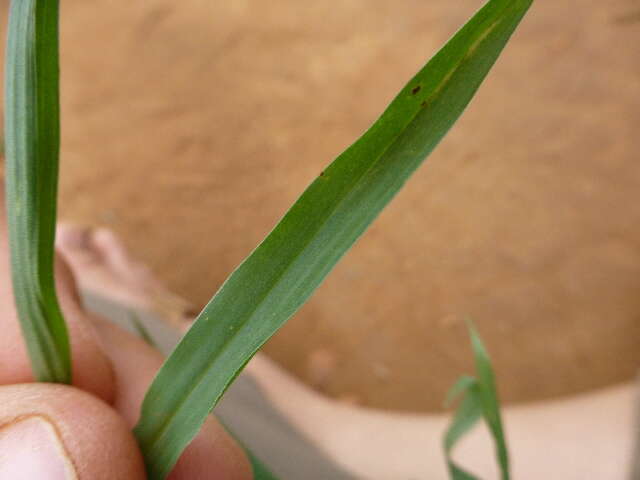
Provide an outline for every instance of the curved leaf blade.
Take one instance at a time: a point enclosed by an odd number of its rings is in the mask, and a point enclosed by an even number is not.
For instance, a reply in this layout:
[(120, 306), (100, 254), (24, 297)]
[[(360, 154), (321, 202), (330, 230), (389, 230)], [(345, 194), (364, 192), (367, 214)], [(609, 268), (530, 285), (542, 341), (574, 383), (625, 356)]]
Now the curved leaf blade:
[(447, 466), (451, 480), (477, 480), (477, 477), (460, 467), (451, 457), (452, 451), (455, 445), (465, 434), (471, 430), (482, 417), (482, 403), (480, 399), (480, 387), (477, 380), (473, 379), (473, 382), (465, 382), (464, 391), (456, 392), (456, 397), (459, 393), (463, 395), (462, 400), (457, 409), (451, 424), (445, 433), (443, 444)]
[(55, 234), (59, 144), (59, 99), (58, 20), (59, 2), (55, 0), (12, 0), (11, 5), (8, 32), (5, 75), (5, 137), (7, 209), (13, 290), (18, 314), (36, 379), (40, 381), (71, 383), (71, 361), (67, 328), (57, 300), (54, 278), (54, 242)]
[(510, 469), (508, 451), (503, 429), (494, 371), (489, 356), (477, 331), (472, 322), (468, 320), (468, 326), (475, 362), (477, 378), (466, 376), (462, 376), (452, 388), (447, 396), (447, 401), (451, 401), (455, 397), (462, 395), (462, 400), (449, 427), (445, 433), (443, 440), (443, 447), (451, 480), (477, 480), (476, 476), (461, 468), (452, 458), (452, 451), (455, 445), (482, 417), (485, 421), (494, 440), (497, 462), (500, 469), (502, 480), (510, 480)]
[(197, 432), (208, 413), (253, 354), (309, 297), (337, 262), (347, 251), (438, 143), (464, 110), (533, 0), (490, 0), (401, 91), (374, 125), (357, 141), (335, 160), (307, 189), (274, 229), (258, 247), (231, 275), (201, 313), (193, 326), (164, 364), (146, 395), (135, 431), (144, 454), (150, 478), (165, 478), (182, 451)]
[(506, 443), (500, 411), (500, 405), (498, 397), (495, 376), (490, 358), (478, 333), (472, 322), (469, 322), (469, 327), (472, 347), (474, 354), (476, 365), (476, 371), (478, 382), (480, 386), (480, 399), (482, 407), (483, 416), (494, 439), (497, 460), (501, 470), (501, 476), (502, 480), (509, 480), (510, 476), (509, 458)]

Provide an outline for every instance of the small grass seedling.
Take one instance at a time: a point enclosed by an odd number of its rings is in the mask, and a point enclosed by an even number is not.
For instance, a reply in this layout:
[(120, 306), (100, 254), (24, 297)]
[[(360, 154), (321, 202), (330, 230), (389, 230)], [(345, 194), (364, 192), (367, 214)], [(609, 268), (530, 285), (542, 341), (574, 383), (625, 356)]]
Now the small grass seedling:
[(461, 400), (450, 426), (444, 435), (443, 444), (448, 469), (452, 480), (477, 480), (475, 476), (463, 469), (454, 462), (451, 455), (455, 444), (483, 417), (495, 442), (496, 454), (502, 480), (510, 480), (509, 458), (502, 423), (496, 386), (495, 377), (489, 356), (478, 333), (470, 320), (468, 323), (472, 349), (474, 354), (476, 369), (476, 377), (462, 376), (451, 389), (447, 397), (446, 405), (451, 403), (460, 396)]

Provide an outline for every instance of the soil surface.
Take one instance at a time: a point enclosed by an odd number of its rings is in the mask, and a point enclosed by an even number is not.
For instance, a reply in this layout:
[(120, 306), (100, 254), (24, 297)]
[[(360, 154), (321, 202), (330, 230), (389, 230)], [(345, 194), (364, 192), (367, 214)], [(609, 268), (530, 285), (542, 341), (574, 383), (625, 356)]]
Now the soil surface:
[[(462, 120), (303, 309), (266, 345), (266, 351), (293, 374), (329, 395), (368, 406), (421, 411), (440, 409), (447, 388), (473, 365), (463, 319), (473, 317), (495, 361), (502, 397), (508, 401), (529, 401), (565, 395), (630, 379), (640, 363), (640, 166), (640, 4), (634, 0), (537, 1)], [(175, 292), (202, 306), (232, 270), (270, 230), (308, 183), (373, 121), (402, 85), (481, 3), (477, 0), (397, 0), (226, 2), (191, 0), (106, 1), (65, 0), (62, 4), (62, 126), (61, 217), (77, 222), (111, 227)]]

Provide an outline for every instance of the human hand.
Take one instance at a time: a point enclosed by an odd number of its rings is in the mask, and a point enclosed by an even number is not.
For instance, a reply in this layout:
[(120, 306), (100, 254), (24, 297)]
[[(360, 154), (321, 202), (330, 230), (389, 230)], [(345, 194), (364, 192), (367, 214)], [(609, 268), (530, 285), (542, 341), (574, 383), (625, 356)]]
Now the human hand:
[[(56, 280), (59, 298), (69, 329), (73, 360), (73, 386), (35, 383), (15, 310), (11, 285), (5, 219), (0, 215), (0, 385), (0, 480), (116, 479), (139, 480), (146, 478), (142, 457), (131, 430), (137, 419), (144, 394), (163, 360), (161, 354), (147, 344), (112, 324), (85, 311), (81, 304), (72, 273), (64, 261), (58, 257), (56, 267)], [(216, 479), (252, 479), (251, 468), (243, 452), (216, 420), (210, 415), (198, 435), (185, 451), (170, 476), (171, 480)], [(4, 211), (3, 194), (0, 184), (0, 211)]]

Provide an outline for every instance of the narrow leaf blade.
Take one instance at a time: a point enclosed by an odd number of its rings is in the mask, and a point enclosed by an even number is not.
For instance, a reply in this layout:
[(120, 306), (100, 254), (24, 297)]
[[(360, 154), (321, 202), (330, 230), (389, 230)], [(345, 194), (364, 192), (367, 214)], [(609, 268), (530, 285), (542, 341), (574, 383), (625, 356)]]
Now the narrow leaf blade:
[(161, 351), (160, 347), (154, 340), (151, 334), (136, 312), (131, 311), (129, 315), (129, 319), (132, 326), (135, 330), (138, 335), (145, 343), (154, 348)]
[(54, 277), (54, 240), (55, 234), (59, 144), (58, 29), (58, 0), (13, 0), (11, 4), (5, 74), (5, 138), (7, 211), (14, 297), (18, 314), (35, 376), (39, 381), (67, 383), (71, 382), (71, 361), (67, 329), (56, 296)]
[(468, 390), (477, 384), (477, 380), (473, 377), (466, 375), (462, 375), (451, 388), (447, 394), (444, 404), (445, 408), (449, 406), (458, 398), (462, 395), (466, 394)]
[(510, 476), (509, 458), (501, 416), (494, 371), (492, 367), (490, 358), (484, 345), (476, 329), (473, 324), (469, 321), (469, 328), (472, 346), (474, 353), (478, 382), (480, 386), (480, 399), (483, 412), (483, 416), (493, 437), (496, 451), (496, 457), (500, 467), (502, 480), (509, 480)]
[(278, 480), (276, 476), (269, 470), (267, 468), (251, 451), (245, 450), (250, 462), (253, 472), (253, 476), (254, 480)]
[(482, 407), (480, 399), (479, 385), (476, 379), (473, 383), (467, 383), (466, 390), (463, 394), (460, 404), (457, 409), (451, 424), (445, 433), (444, 440), (444, 448), (448, 458), (455, 444), (472, 428), (482, 416)]
[(308, 188), (263, 242), (232, 274), (206, 307), (161, 369), (145, 398), (140, 419), (135, 431), (143, 451), (151, 478), (165, 478), (182, 451), (197, 432), (206, 416), (245, 364), (268, 338), (305, 302), (333, 267), (398, 191), (455, 122), (471, 99), (529, 6), (532, 0), (490, 0), (401, 91), (380, 118), (362, 137), (335, 160)]
[(463, 394), (463, 398), (443, 439), (443, 446), (451, 480), (458, 480), (475, 479), (476, 477), (460, 467), (452, 459), (452, 451), (455, 445), (477, 422), (480, 418), (484, 418), (494, 441), (497, 462), (500, 469), (502, 480), (509, 480), (510, 474), (508, 452), (503, 430), (494, 372), (491, 363), (489, 356), (473, 324), (469, 319), (468, 326), (476, 367), (477, 378), (464, 376), (459, 379), (447, 395), (448, 400)]
[(459, 440), (476, 425), (478, 421), (482, 416), (482, 408), (480, 398), (479, 386), (476, 380), (474, 383), (467, 383), (467, 389), (452, 421), (444, 436), (444, 445), (445, 457), (451, 480), (475, 480), (478, 478), (461, 467), (452, 459), (452, 449)]

